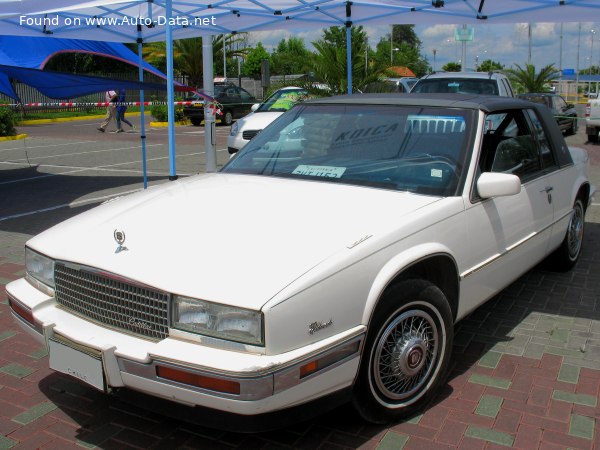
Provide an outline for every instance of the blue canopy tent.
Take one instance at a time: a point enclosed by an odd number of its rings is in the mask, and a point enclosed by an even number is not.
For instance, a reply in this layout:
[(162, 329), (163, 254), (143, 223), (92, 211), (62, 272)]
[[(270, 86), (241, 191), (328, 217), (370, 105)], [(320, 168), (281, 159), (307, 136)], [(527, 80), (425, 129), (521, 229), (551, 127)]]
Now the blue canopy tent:
[[(7, 78), (16, 79), (35, 88), (49, 98), (58, 99), (66, 99), (109, 90), (119, 89), (142, 90), (167, 90), (166, 84), (124, 80), (93, 76), (71, 74), (5, 65), (0, 64), (0, 74)], [(179, 91), (191, 91), (192, 89), (185, 86), (176, 86), (175, 89)], [(7, 92), (2, 91), (3, 87), (0, 81), (0, 91), (17, 99), (16, 94), (11, 95)], [(12, 86), (8, 82), (8, 88), (12, 91)]]
[[(71, 85), (73, 90), (69, 90), (67, 80), (75, 75), (62, 77), (61, 92), (51, 89), (52, 83), (57, 82), (56, 77), (50, 78), (43, 72), (38, 71), (38, 75), (31, 75), (36, 72), (19, 71), (18, 68), (43, 69), (52, 57), (61, 53), (85, 53), (103, 56), (138, 66), (140, 62), (137, 55), (124, 45), (119, 43), (91, 41), (72, 39), (45, 39), (41, 37), (0, 36), (0, 65), (5, 67), (0, 72), (0, 92), (13, 98), (18, 98), (7, 77), (15, 78), (38, 89), (50, 98), (65, 99), (100, 91), (105, 90), (105, 86), (110, 80), (97, 80), (102, 86), (98, 85), (96, 90), (85, 91), (82, 86), (77, 90), (77, 78), (73, 78)], [(143, 69), (160, 77), (166, 79), (166, 75), (159, 71), (151, 65), (143, 61), (141, 63)], [(119, 86), (112, 84), (113, 88), (126, 87), (122, 82)], [(132, 89), (139, 89), (139, 87), (128, 87)], [(93, 81), (88, 79), (88, 83)], [(8, 72), (10, 66), (10, 75)]]

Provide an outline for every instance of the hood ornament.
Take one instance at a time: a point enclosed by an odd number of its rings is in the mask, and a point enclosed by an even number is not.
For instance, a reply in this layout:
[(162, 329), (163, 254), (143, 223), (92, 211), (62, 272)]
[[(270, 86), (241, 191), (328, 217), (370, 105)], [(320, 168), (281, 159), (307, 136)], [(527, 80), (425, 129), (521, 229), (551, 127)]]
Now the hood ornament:
[(113, 233), (113, 236), (118, 245), (117, 249), (116, 249), (115, 253), (119, 253), (122, 251), (126, 251), (129, 249), (123, 245), (125, 241), (126, 237), (124, 231), (115, 229)]

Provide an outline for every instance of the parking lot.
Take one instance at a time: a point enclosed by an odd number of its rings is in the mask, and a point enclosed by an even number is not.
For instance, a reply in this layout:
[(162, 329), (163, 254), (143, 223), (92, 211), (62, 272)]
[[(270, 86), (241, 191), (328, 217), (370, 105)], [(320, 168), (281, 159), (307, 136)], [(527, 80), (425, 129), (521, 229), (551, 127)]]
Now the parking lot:
[[(109, 397), (48, 369), (46, 351), (19, 329), (11, 318), (3, 285), (23, 275), (23, 246), (27, 239), (52, 225), (95, 206), (113, 196), (142, 189), (140, 117), (131, 116), (139, 131), (116, 134), (97, 132), (98, 121), (79, 121), (23, 126), (17, 130), (28, 135), (28, 139), (0, 142), (0, 448), (261, 448), (341, 449), (354, 448), (404, 449), (473, 448), (600, 448), (600, 433), (596, 430), (600, 411), (600, 198), (588, 210), (583, 255), (573, 271), (565, 273), (546, 272), (542, 267), (534, 269), (460, 323), (456, 334), (452, 368), (446, 384), (427, 410), (407, 421), (387, 426), (373, 426), (362, 421), (348, 405), (273, 431), (250, 434), (238, 433), (224, 422), (225, 431), (205, 426), (209, 416), (178, 405), (159, 402), (131, 393)], [(205, 171), (204, 127), (181, 126), (176, 128), (177, 174), (182, 177)], [(168, 182), (169, 168), (167, 128), (149, 126), (146, 138), (149, 185)], [(570, 144), (587, 148), (592, 162), (592, 182), (600, 187), (600, 145), (587, 144), (582, 121), (578, 134), (567, 139)], [(217, 127), (217, 160), (220, 167), (230, 158), (226, 150), (227, 127)]]

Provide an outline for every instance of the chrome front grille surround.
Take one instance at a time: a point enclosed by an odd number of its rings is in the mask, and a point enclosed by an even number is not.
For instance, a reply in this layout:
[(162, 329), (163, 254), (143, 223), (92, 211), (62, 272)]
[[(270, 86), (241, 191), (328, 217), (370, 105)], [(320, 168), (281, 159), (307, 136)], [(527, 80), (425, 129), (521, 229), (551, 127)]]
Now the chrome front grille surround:
[(55, 265), (55, 300), (66, 309), (91, 320), (138, 336), (159, 340), (168, 337), (168, 315), (170, 294), (91, 268), (58, 262)]

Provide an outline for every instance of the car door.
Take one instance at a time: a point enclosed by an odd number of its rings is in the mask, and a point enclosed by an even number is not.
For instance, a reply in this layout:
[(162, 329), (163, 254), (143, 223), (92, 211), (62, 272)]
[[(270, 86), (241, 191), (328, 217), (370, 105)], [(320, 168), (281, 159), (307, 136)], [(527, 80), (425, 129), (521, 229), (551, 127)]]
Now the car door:
[[(546, 170), (541, 156), (536, 132), (527, 112), (521, 108), (488, 115), (485, 120), (486, 125), (471, 193), (466, 206), (466, 222), (469, 251), (464, 260), (468, 263), (461, 269), (461, 302), (468, 311), (475, 308), (481, 301), (491, 297), (543, 258), (546, 254), (552, 230), (553, 216), (553, 180)], [(482, 172), (502, 172), (519, 176), (522, 184), (520, 194), (483, 199), (477, 193), (476, 180)]]

